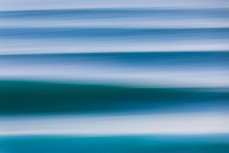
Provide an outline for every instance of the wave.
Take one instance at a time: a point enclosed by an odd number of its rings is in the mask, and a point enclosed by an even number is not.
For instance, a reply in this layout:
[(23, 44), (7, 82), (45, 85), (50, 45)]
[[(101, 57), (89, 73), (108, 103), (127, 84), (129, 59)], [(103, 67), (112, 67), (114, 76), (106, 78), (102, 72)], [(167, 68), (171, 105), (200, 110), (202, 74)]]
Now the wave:
[(86, 113), (107, 112), (130, 111), (136, 110), (140, 111), (144, 110), (164, 111), (178, 111), (183, 107), (183, 111), (194, 110), (223, 110), (228, 107), (227, 100), (229, 99), (227, 90), (204, 89), (198, 89), (192, 88), (188, 89), (182, 88), (138, 88), (109, 85), (103, 85), (64, 83), (25, 81), (14, 81), (0, 80), (0, 110), (1, 114), (34, 114), (41, 113), (45, 114), (52, 113)]

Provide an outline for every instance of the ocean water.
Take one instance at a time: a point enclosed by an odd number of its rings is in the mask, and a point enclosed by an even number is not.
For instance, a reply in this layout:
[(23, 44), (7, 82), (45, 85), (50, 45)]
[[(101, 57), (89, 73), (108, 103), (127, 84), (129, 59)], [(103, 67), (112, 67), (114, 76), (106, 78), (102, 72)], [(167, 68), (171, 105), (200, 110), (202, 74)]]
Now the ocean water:
[(118, 0), (75, 0), (41, 0), (37, 1), (31, 0), (0, 0), (0, 153), (58, 153), (62, 152), (71, 153), (153, 153), (229, 153), (229, 78), (229, 18), (229, 0), (176, 0), (172, 1), (166, 0), (128, 0), (124, 1)]
[(227, 153), (228, 149), (228, 135), (195, 136), (152, 136), (146, 135), (148, 136), (130, 136), (96, 137), (83, 137), (61, 136), (35, 136), (13, 137), (4, 137), (0, 139), (0, 143), (3, 147), (5, 152), (18, 153), (28, 153), (32, 152), (36, 153), (45, 152), (43, 153), (54, 152), (64, 152), (68, 153), (83, 152), (88, 153), (95, 152), (108, 153), (106, 152), (114, 153), (118, 152), (122, 153), (131, 152), (135, 153), (150, 152), (164, 153), (165, 152), (181, 153), (186, 152), (191, 153), (195, 152), (200, 153), (216, 153), (220, 152), (223, 153)]

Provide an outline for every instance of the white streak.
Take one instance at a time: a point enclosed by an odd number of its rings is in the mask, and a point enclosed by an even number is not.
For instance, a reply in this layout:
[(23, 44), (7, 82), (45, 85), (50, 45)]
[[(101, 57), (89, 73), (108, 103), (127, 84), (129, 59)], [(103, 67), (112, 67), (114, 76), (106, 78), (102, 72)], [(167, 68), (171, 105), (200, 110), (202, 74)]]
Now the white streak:
[(21, 54), (30, 54), (53, 53), (98, 53), (121, 52), (182, 52), (193, 51), (191, 52), (200, 51), (229, 51), (229, 42), (226, 40), (186, 40), (182, 41), (172, 40), (165, 40), (151, 41), (147, 40), (143, 41), (132, 41), (131, 39), (127, 40), (106, 40), (104, 39), (100, 41), (94, 40), (90, 40), (88, 39), (84, 41), (82, 40), (77, 41), (65, 40), (67, 41), (61, 40), (47, 40), (43, 39), (43, 40), (1, 40), (0, 49), (0, 55)]
[(0, 119), (0, 135), (37, 135), (42, 134), (53, 135), (51, 134), (60, 135), (64, 135), (68, 134), (73, 135), (117, 135), (140, 134), (204, 134), (225, 133), (229, 133), (229, 129), (228, 114), (197, 113), (194, 114), (190, 113), (184, 114), (145, 115), (108, 116), (70, 116), (48, 117), (12, 118)]
[(199, 8), (229, 8), (229, 1), (227, 0), (171, 0), (118, 0), (92, 0), (94, 1), (88, 0), (35, 0), (0, 0), (0, 10), (31, 10), (36, 9), (34, 10), (45, 9), (70, 9), (77, 8), (75, 9), (81, 8), (79, 9), (86, 8), (155, 8), (153, 9), (160, 8), (169, 9), (173, 8), (178, 9)]

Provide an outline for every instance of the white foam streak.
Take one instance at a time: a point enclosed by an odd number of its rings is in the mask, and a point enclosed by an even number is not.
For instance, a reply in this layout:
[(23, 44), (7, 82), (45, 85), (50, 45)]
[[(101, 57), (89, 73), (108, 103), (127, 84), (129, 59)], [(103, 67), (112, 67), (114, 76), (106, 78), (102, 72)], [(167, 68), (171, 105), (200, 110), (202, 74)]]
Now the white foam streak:
[(92, 41), (88, 40), (82, 41), (63, 41), (53, 40), (55, 41), (47, 40), (47, 41), (43, 39), (42, 41), (36, 40), (38, 41), (30, 40), (1, 40), (0, 49), (0, 55), (21, 54), (30, 54), (53, 53), (98, 53), (121, 52), (184, 52), (193, 51), (191, 52), (200, 51), (229, 51), (229, 42), (226, 40), (220, 40), (222, 41), (216, 40), (186, 40), (182, 41), (182, 40), (178, 41), (174, 40), (163, 41), (157, 40), (159, 41), (151, 41), (151, 42), (147, 40), (143, 41), (129, 41), (131, 40), (126, 41), (121, 39), (119, 40), (114, 40), (108, 41), (110, 40), (96, 41), (97, 40)]
[(88, 65), (78, 63), (74, 65), (70, 65), (49, 64), (41, 65), (43, 64), (35, 65), (31, 63), (28, 65), (15, 65), (11, 64), (7, 65), (0, 65), (1, 69), (0, 74), (0, 78), (6, 79), (6, 78), (26, 80), (42, 80), (66, 82), (70, 81), (71, 83), (76, 82), (93, 82), (108, 83), (137, 86), (151, 87), (152, 86), (167, 86), (188, 87), (229, 87), (229, 82), (227, 78), (228, 74), (228, 71), (224, 69), (187, 69), (180, 69), (182, 70), (172, 68), (160, 69), (156, 69), (144, 70), (136, 68), (132, 69), (128, 67), (117, 67), (110, 65), (104, 65), (106, 66), (90, 64)]
[(113, 116), (56, 116), (50, 117), (46, 116), (40, 117), (14, 118), (0, 119), (0, 135), (41, 135), (45, 134), (52, 135), (52, 134), (59, 135), (116, 135), (141, 134), (207, 134), (224, 133), (228, 133), (229, 129), (228, 114), (200, 113), (186, 113), (184, 114), (169, 114), (159, 115), (161, 114), (153, 115), (127, 115), (119, 116), (121, 115)]

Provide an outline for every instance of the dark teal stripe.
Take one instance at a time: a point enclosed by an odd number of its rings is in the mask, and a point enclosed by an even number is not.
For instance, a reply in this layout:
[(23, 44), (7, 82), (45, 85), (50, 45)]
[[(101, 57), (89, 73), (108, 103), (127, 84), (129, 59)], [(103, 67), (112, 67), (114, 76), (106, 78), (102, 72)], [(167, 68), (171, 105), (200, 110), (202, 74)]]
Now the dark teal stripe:
[(202, 110), (213, 107), (215, 109), (229, 108), (227, 101), (229, 98), (227, 90), (219, 92), (209, 88), (200, 90), (200, 89), (170, 88), (136, 88), (116, 86), (106, 85), (94, 85), (67, 83), (36, 82), (34, 81), (7, 81), (2, 80), (0, 83), (0, 114), (18, 114), (30, 113), (34, 114), (39, 113), (74, 113), (107, 112), (137, 110), (153, 110), (158, 111), (162, 110), (173, 111), (185, 111), (194, 109), (198, 109)]

